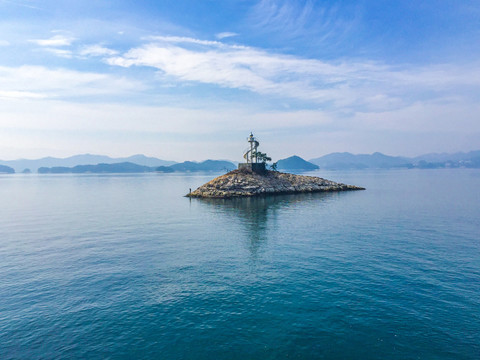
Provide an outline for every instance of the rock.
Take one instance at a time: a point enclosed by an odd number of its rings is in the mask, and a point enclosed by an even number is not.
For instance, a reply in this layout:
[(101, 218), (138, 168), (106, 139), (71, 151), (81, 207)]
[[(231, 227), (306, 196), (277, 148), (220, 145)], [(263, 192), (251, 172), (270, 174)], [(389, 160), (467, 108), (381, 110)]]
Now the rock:
[(226, 174), (216, 178), (198, 188), (194, 191), (186, 195), (187, 197), (210, 198), (222, 198), (246, 196), (253, 196), (273, 194), (301, 193), (308, 192), (345, 191), (354, 190), (365, 190), (364, 188), (346, 184), (338, 183), (317, 177), (297, 175), (273, 171), (267, 171), (262, 174), (246, 170), (234, 170)]

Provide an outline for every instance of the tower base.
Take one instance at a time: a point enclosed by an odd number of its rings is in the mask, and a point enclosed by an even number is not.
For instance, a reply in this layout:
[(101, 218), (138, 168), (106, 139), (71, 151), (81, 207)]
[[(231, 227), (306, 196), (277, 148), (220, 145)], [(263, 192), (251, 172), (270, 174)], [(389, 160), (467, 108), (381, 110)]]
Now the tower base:
[(246, 170), (261, 174), (265, 173), (266, 172), (266, 168), (265, 163), (239, 163), (238, 165), (238, 169), (241, 170)]

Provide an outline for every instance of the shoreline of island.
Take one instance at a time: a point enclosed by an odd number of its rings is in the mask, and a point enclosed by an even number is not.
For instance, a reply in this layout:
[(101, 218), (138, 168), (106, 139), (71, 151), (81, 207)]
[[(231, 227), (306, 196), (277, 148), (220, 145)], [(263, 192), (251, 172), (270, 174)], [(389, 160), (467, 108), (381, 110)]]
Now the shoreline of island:
[(365, 190), (365, 188), (357, 186), (334, 182), (329, 180), (318, 177), (292, 174), (275, 171), (266, 170), (263, 172), (257, 172), (246, 169), (237, 169), (216, 178), (210, 181), (184, 196), (192, 198), (222, 198), (245, 197), (284, 194), (345, 191)]

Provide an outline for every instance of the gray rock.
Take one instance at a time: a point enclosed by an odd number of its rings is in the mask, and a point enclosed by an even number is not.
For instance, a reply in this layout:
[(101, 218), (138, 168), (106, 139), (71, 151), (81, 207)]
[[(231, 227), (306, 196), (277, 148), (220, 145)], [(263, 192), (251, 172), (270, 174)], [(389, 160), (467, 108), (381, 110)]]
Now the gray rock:
[(198, 188), (185, 196), (189, 197), (210, 198), (224, 198), (244, 196), (252, 196), (272, 194), (338, 191), (361, 190), (366, 190), (364, 188), (335, 182), (318, 177), (297, 175), (279, 172), (270, 171), (260, 174), (246, 170), (234, 170), (226, 174), (216, 178)]

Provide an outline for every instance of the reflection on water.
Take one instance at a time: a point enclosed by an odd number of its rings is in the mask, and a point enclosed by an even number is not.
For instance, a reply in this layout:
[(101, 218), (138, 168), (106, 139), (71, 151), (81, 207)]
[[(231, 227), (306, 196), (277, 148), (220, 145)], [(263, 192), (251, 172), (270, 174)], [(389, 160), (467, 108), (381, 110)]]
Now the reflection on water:
[(346, 193), (330, 192), (317, 193), (311, 193), (289, 194), (249, 197), (238, 197), (222, 199), (220, 198), (195, 198), (191, 201), (196, 201), (212, 210), (211, 206), (216, 214), (220, 214), (227, 217), (224, 222), (227, 224), (232, 221), (232, 217), (239, 220), (247, 234), (248, 238), (248, 245), (253, 261), (257, 258), (258, 252), (262, 244), (266, 242), (268, 237), (272, 241), (272, 233), (267, 232), (269, 228), (275, 228), (278, 221), (278, 214), (285, 210), (294, 208), (298, 205), (302, 205), (302, 207), (315, 207), (328, 201), (334, 200)]

